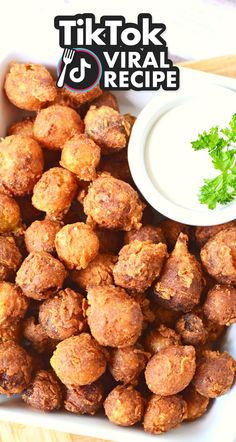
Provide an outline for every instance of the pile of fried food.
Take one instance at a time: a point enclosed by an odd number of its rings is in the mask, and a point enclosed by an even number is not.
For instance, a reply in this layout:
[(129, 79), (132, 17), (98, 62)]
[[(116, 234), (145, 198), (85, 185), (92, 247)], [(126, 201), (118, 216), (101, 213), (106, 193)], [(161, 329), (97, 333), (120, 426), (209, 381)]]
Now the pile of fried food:
[(135, 118), (128, 114), (121, 116), (116, 98), (110, 92), (102, 92), (99, 86), (88, 92), (79, 94), (65, 89), (57, 89), (51, 75), (45, 67), (35, 64), (21, 64), (13, 62), (6, 76), (5, 91), (10, 102), (21, 109), (36, 113), (8, 127), (8, 136), (0, 140), (0, 394), (6, 395), (20, 394), (27, 405), (47, 412), (63, 408), (73, 413), (94, 415), (103, 407), (109, 420), (117, 425), (130, 426), (142, 421), (145, 432), (158, 434), (179, 426), (181, 422), (195, 420), (206, 412), (211, 400), (226, 393), (233, 385), (236, 363), (228, 353), (219, 351), (220, 342), (228, 326), (236, 321), (236, 225), (234, 221), (214, 227), (190, 227), (165, 218), (154, 223), (154, 213), (135, 188), (127, 163), (127, 145)]

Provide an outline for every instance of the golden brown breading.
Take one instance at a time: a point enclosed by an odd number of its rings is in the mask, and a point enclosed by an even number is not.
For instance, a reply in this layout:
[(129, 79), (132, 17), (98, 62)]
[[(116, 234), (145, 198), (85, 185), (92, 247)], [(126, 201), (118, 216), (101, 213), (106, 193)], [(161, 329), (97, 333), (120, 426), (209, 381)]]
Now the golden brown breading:
[(233, 228), (225, 229), (219, 232), (214, 236), (208, 240), (201, 250), (201, 254), (200, 252), (202, 262), (208, 273), (220, 283), (225, 284), (236, 284), (236, 260), (235, 262), (236, 254), (236, 227)]
[(193, 379), (193, 384), (197, 392), (203, 396), (210, 398), (214, 398), (220, 396), (224, 394), (230, 389), (232, 385), (234, 380), (235, 368), (235, 362), (231, 356), (226, 352), (221, 353), (217, 351), (211, 351), (205, 350), (197, 362), (197, 366), (195, 375)]
[(62, 151), (60, 165), (77, 175), (80, 180), (90, 181), (96, 178), (96, 168), (99, 164), (101, 151), (100, 147), (91, 139), (84, 134), (76, 134), (65, 142)]
[(35, 221), (29, 226), (25, 232), (25, 244), (28, 252), (40, 252), (42, 251), (50, 253), (55, 253), (55, 238), (56, 234), (61, 228), (61, 224), (52, 220), (46, 219), (41, 221)]
[(87, 311), (89, 325), (93, 336), (101, 345), (115, 347), (126, 347), (135, 344), (141, 334), (143, 318), (140, 306), (135, 300), (126, 293), (124, 289), (110, 285), (90, 287), (88, 290), (88, 299), (89, 307)]
[(67, 389), (66, 392), (64, 402), (64, 406), (66, 410), (79, 415), (87, 414), (92, 415), (96, 414), (101, 407), (103, 402), (104, 394), (104, 389), (103, 385), (101, 381), (97, 381), (88, 385), (80, 386), (75, 389)]
[(87, 290), (88, 286), (103, 285), (109, 285), (113, 284), (113, 270), (114, 266), (118, 259), (116, 256), (107, 254), (98, 254), (88, 265), (85, 269), (72, 271), (71, 276), (73, 281), (77, 283), (82, 289)]
[(49, 349), (55, 349), (57, 341), (53, 342), (46, 333), (42, 325), (36, 322), (36, 319), (32, 316), (30, 316), (23, 321), (22, 326), (22, 333), (24, 338), (29, 342), (31, 347), (39, 354), (43, 353)]
[(0, 192), (10, 196), (23, 196), (31, 193), (34, 186), (42, 175), (43, 169), (43, 163), (44, 163), (42, 150), (40, 146), (36, 141), (29, 137), (18, 135), (13, 135), (3, 138), (0, 142)]
[(181, 340), (179, 334), (175, 332), (176, 331), (163, 325), (160, 325), (160, 326), (148, 332), (145, 338), (145, 349), (153, 355), (163, 349), (173, 345), (179, 345), (181, 344)]
[(73, 224), (68, 224), (65, 226), (57, 233), (55, 241), (56, 250), (59, 257), (65, 264), (69, 269), (76, 269), (78, 270), (86, 268), (90, 262), (95, 258), (98, 253), (99, 249), (99, 241), (97, 236), (90, 226), (83, 223), (78, 222)]
[(10, 340), (18, 342), (20, 338), (21, 330), (21, 320), (25, 315), (29, 305), (28, 300), (22, 293), (19, 287), (11, 283), (7, 282), (0, 282), (0, 341), (5, 341)]
[(168, 431), (174, 428), (178, 427), (185, 418), (186, 414), (186, 402), (179, 396), (175, 396), (175, 395), (163, 397), (153, 394), (148, 401), (146, 410), (144, 415), (144, 419), (143, 423), (144, 431), (153, 434), (160, 434)]
[(119, 112), (119, 106), (116, 98), (111, 92), (107, 91), (103, 91), (101, 95), (93, 100), (91, 103), (91, 105), (96, 106), (96, 108), (98, 108), (102, 106), (107, 106), (111, 108), (112, 108), (118, 112)]
[(62, 105), (71, 107), (77, 109), (81, 107), (82, 105), (86, 105), (98, 97), (102, 94), (102, 90), (100, 89), (99, 84), (92, 89), (86, 92), (82, 93), (80, 93), (74, 92), (66, 88), (60, 88), (62, 89), (57, 88), (57, 96), (55, 100), (55, 103)]
[(71, 172), (60, 167), (54, 167), (44, 173), (34, 188), (32, 200), (33, 205), (39, 210), (46, 212), (48, 217), (54, 219), (62, 219), (63, 217), (68, 211), (77, 189), (77, 183), (75, 175), (71, 173)]
[(67, 273), (62, 263), (57, 259), (53, 257), (47, 252), (34, 252), (29, 254), (22, 264), (17, 273), (16, 282), (21, 288), (24, 294), (29, 297), (38, 300), (46, 299), (59, 290), (62, 286)]
[(203, 285), (203, 280), (201, 266), (193, 255), (189, 253), (187, 244), (188, 242), (188, 236), (181, 233), (177, 241), (174, 249), (164, 266), (161, 276), (155, 287), (155, 291), (159, 301), (164, 306), (179, 311), (187, 312), (193, 309), (193, 307), (199, 303)]
[(109, 420), (113, 423), (117, 425), (124, 426), (131, 426), (135, 424), (141, 420), (144, 412), (144, 401), (140, 393), (131, 386), (125, 386), (119, 385), (112, 390), (107, 397), (104, 403), (104, 407), (105, 413)]
[(111, 373), (114, 378), (117, 382), (121, 382), (125, 384), (137, 385), (139, 377), (142, 371), (143, 371), (150, 356), (150, 354), (144, 351), (141, 347), (136, 345), (122, 348), (114, 348), (110, 350), (109, 367)]
[(84, 200), (84, 209), (89, 221), (93, 221), (103, 228), (123, 230), (128, 231), (141, 226), (140, 221), (143, 213), (144, 205), (139, 198), (138, 194), (130, 185), (107, 174), (103, 173), (89, 186), (88, 193)]
[(54, 100), (56, 96), (56, 90), (52, 76), (45, 67), (39, 64), (21, 63), (11, 62), (10, 71), (7, 73), (4, 87), (8, 98), (14, 105), (21, 109), (29, 110), (31, 111), (40, 109), (43, 105)]
[(53, 373), (45, 370), (40, 370), (35, 373), (33, 378), (31, 382), (22, 395), (22, 399), (29, 406), (33, 408), (48, 412), (59, 409), (61, 407), (62, 397), (62, 391), (59, 382)]
[(4, 236), (0, 236), (0, 281), (7, 280), (11, 280), (20, 266), (22, 259), (21, 253), (20, 252), (13, 237), (9, 236), (10, 237)]
[(200, 317), (193, 313), (187, 313), (179, 318), (176, 324), (176, 330), (181, 337), (183, 343), (192, 345), (205, 344), (207, 337), (207, 331), (204, 325), (203, 321)]
[(34, 118), (32, 117), (28, 117), (24, 119), (16, 122), (11, 125), (8, 130), (8, 135), (20, 135), (29, 137), (33, 138), (33, 130)]
[(142, 225), (142, 227), (138, 230), (132, 230), (128, 232), (126, 232), (124, 236), (124, 240), (125, 244), (128, 244), (135, 240), (144, 241), (151, 241), (156, 244), (161, 243), (165, 244), (165, 238), (163, 232), (161, 228), (156, 226), (147, 224), (148, 225)]
[(58, 150), (62, 149), (65, 142), (74, 135), (78, 133), (82, 133), (84, 130), (84, 125), (79, 114), (75, 110), (68, 107), (55, 104), (41, 110), (37, 115), (35, 120), (33, 129), (34, 133), (34, 137), (44, 146), (50, 149), (54, 150)]
[(115, 284), (120, 286), (126, 289), (135, 290), (139, 292), (143, 292), (151, 286), (153, 282), (160, 274), (164, 260), (167, 255), (167, 247), (164, 243), (155, 244), (150, 241), (143, 241), (135, 240), (124, 246), (120, 251), (118, 260), (114, 267), (113, 273)]
[(60, 380), (64, 384), (69, 388), (76, 389), (77, 387), (90, 384), (102, 376), (106, 369), (106, 356), (101, 346), (87, 333), (81, 333), (80, 335), (71, 337), (59, 343), (50, 361), (53, 368)]
[(194, 375), (196, 367), (195, 358), (195, 350), (193, 346), (180, 346), (173, 345), (161, 350), (153, 356), (149, 361), (146, 368), (145, 373), (146, 382), (149, 389), (154, 393), (162, 396), (166, 396), (178, 393), (187, 387), (187, 386), (191, 381)]
[(159, 226), (162, 230), (165, 238), (169, 247), (172, 249), (175, 245), (180, 233), (183, 233), (189, 235), (190, 228), (186, 225), (173, 220), (167, 218), (160, 223)]
[(19, 229), (22, 223), (21, 218), (20, 208), (16, 201), (12, 198), (6, 195), (0, 193), (0, 234), (14, 232)]
[(15, 394), (21, 393), (25, 389), (29, 383), (31, 379), (32, 367), (32, 359), (24, 349), (14, 342), (9, 341), (0, 343), (0, 394), (4, 394), (8, 396)]
[(227, 285), (216, 285), (213, 289), (208, 292), (203, 308), (204, 313), (208, 319), (217, 323), (221, 325), (229, 325), (236, 322), (236, 290), (233, 286)]
[(234, 227), (236, 226), (236, 222), (235, 221), (231, 221), (226, 223), (210, 226), (200, 226), (196, 227), (195, 231), (195, 235), (196, 241), (199, 247), (203, 247), (206, 242), (216, 234), (219, 232), (229, 228)]
[(199, 394), (194, 387), (190, 384), (181, 394), (187, 405), (187, 413), (186, 420), (191, 421), (195, 420), (204, 414), (207, 410), (209, 403), (209, 398), (207, 398)]
[(155, 325), (164, 325), (170, 328), (175, 328), (176, 321), (178, 320), (181, 315), (181, 312), (178, 312), (174, 310), (171, 310), (162, 306), (157, 303), (152, 303), (152, 309), (155, 315)]

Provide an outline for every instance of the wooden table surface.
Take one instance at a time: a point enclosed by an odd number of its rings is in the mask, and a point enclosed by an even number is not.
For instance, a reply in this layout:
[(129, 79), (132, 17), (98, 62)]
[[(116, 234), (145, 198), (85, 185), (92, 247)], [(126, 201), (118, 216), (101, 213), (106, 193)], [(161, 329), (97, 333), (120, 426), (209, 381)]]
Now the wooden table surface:
[[(0, 422), (0, 442), (94, 442), (105, 442), (101, 439), (98, 439), (76, 435), (67, 434), (56, 431), (17, 424), (12, 424), (5, 422)], [(236, 54), (231, 56), (224, 56), (206, 60), (181, 63), (180, 65), (204, 71), (232, 77), (236, 77)]]

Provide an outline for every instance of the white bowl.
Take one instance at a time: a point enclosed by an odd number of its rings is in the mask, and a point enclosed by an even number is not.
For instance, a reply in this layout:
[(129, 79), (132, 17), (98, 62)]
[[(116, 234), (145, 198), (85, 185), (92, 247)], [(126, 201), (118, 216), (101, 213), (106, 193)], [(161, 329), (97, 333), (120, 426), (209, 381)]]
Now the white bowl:
[[(80, 435), (115, 441), (132, 440), (132, 438), (136, 441), (150, 441), (156, 439), (155, 436), (144, 433), (140, 425), (132, 428), (124, 428), (113, 425), (106, 418), (101, 415), (92, 417), (88, 416), (77, 416), (64, 411), (49, 413), (40, 412), (29, 408), (17, 397), (10, 397), (0, 396), (0, 420), (43, 427)], [(224, 396), (214, 401), (213, 405), (205, 415), (200, 419), (192, 423), (185, 423), (180, 427), (168, 433), (158, 436), (158, 440), (165, 442), (209, 442), (221, 442), (222, 438), (227, 442), (233, 442), (236, 436), (234, 419), (235, 411), (235, 396), (236, 388), (234, 387)], [(35, 55), (25, 53), (23, 54), (10, 54), (4, 59), (0, 65), (1, 70), (0, 87), (0, 136), (5, 136), (7, 128), (13, 121), (22, 118), (22, 112), (13, 107), (6, 99), (2, 91), (2, 87), (5, 73), (8, 69), (9, 62), (10, 60), (38, 62), (50, 66), (51, 53), (43, 58), (39, 58)], [(130, 92), (121, 92), (116, 94), (118, 98), (123, 112), (130, 112), (137, 115), (152, 97), (156, 96), (154, 92)], [(231, 326), (228, 331), (223, 348), (236, 357), (236, 326)], [(202, 74), (194, 72), (190, 70), (185, 70), (186, 74), (191, 78), (202, 78)]]

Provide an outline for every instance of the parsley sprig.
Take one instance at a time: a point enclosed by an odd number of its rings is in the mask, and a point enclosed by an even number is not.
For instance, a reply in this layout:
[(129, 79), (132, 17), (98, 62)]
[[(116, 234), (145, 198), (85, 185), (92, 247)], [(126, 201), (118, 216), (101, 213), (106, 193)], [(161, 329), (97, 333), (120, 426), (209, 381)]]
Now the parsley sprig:
[(200, 189), (199, 195), (198, 195), (200, 203), (207, 204), (209, 209), (215, 209), (218, 203), (224, 205), (233, 201), (236, 197), (236, 116), (236, 112), (229, 123), (229, 127), (221, 129), (217, 126), (211, 128), (209, 132), (204, 131), (203, 133), (198, 135), (198, 139), (192, 142), (192, 148), (196, 151), (204, 149), (207, 149), (211, 157), (214, 168), (220, 171), (219, 175), (212, 179), (204, 179), (204, 184)]

